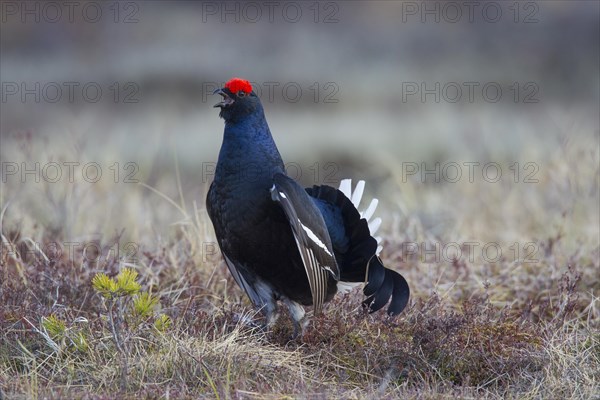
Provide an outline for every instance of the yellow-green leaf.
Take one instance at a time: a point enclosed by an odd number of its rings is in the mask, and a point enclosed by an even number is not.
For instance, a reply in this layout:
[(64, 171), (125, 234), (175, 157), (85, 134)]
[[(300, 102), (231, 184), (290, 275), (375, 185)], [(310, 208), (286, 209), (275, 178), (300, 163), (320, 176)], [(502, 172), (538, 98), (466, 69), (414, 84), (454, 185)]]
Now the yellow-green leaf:
[(159, 301), (159, 299), (147, 292), (143, 292), (136, 296), (133, 302), (134, 309), (134, 313), (144, 318), (146, 318), (152, 315), (155, 308)]
[(52, 314), (42, 320), (42, 325), (53, 339), (59, 339), (63, 338), (66, 331), (66, 327), (65, 323)]
[(125, 268), (118, 274), (116, 282), (119, 293), (120, 292), (127, 295), (132, 295), (138, 293), (141, 287), (139, 283), (136, 281), (138, 274), (136, 271), (130, 268)]
[(117, 284), (114, 280), (103, 273), (97, 273), (92, 280), (92, 285), (99, 293), (105, 297), (109, 298), (116, 293), (117, 289)]
[(172, 321), (170, 317), (164, 314), (160, 314), (156, 319), (154, 323), (154, 326), (158, 331), (163, 332), (168, 329), (169, 329), (172, 324)]

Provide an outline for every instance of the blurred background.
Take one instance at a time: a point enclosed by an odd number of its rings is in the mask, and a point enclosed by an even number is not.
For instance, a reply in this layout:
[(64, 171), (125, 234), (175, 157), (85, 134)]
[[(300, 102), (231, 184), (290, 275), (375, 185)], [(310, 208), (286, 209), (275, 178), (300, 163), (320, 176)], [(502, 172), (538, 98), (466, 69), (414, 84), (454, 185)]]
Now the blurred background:
[[(222, 139), (223, 124), (210, 93), (233, 76), (250, 79), (263, 102), (270, 127), (291, 175), (307, 185), (338, 182), (342, 178), (367, 179), (367, 195), (379, 197), (384, 235), (395, 240), (492, 241), (503, 243), (547, 243), (548, 238), (560, 237), (597, 258), (599, 234), (599, 3), (595, 1), (463, 2), (197, 2), (171, 1), (77, 2), (73, 5), (56, 2), (7, 2), (2, 3), (0, 67), (1, 83), (2, 232), (6, 236), (22, 235), (41, 241), (49, 233), (64, 240), (85, 241), (118, 234), (152, 248), (178, 237), (178, 225), (197, 216), (205, 222), (204, 200)], [(212, 229), (206, 225), (206, 240), (212, 238)]]

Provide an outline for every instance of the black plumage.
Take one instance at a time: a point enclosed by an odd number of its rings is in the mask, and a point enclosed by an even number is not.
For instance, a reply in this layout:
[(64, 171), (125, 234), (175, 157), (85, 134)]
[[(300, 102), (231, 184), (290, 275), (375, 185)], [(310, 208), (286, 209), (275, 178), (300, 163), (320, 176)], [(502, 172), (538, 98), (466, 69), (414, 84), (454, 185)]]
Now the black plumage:
[(224, 99), (214, 107), (221, 107), (220, 115), (225, 121), (225, 131), (213, 182), (207, 196), (207, 210), (214, 227), (218, 243), (228, 267), (239, 286), (243, 288), (255, 306), (265, 313), (269, 326), (277, 319), (277, 301), (281, 300), (286, 304), (294, 321), (296, 334), (305, 326), (306, 320), (303, 305), (313, 305), (316, 313), (320, 312), (323, 304), (332, 299), (337, 291), (339, 282), (366, 282), (364, 292), (367, 297), (365, 304), (371, 312), (379, 310), (389, 302), (388, 313), (394, 315), (399, 314), (408, 302), (409, 288), (403, 277), (396, 272), (385, 268), (377, 256), (377, 241), (372, 237), (367, 220), (362, 218), (354, 203), (340, 190), (325, 185), (304, 189), (285, 174), (284, 165), (270, 132), (260, 101), (247, 81), (234, 78), (216, 92)]

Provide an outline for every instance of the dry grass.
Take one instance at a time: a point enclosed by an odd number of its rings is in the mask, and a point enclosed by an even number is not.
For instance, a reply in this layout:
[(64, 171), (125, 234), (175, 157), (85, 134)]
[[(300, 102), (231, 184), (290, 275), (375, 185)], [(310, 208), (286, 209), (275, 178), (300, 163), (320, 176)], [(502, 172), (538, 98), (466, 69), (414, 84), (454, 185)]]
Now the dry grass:
[[(509, 193), (503, 185), (492, 185), (474, 195), (473, 184), (435, 185), (401, 182), (393, 172), (386, 178), (389, 201), (379, 213), (389, 217), (384, 234), (384, 262), (402, 272), (412, 287), (412, 300), (406, 311), (393, 321), (381, 314), (366, 315), (360, 306), (361, 292), (353, 292), (330, 303), (322, 317), (313, 320), (303, 340), (290, 342), (291, 322), (284, 317), (272, 332), (264, 332), (251, 321), (259, 319), (212, 249), (214, 239), (205, 211), (183, 195), (186, 190), (169, 178), (177, 174), (142, 172), (143, 182), (151, 182), (158, 194), (144, 186), (74, 183), (6, 186), (2, 201), (3, 217), (0, 283), (0, 398), (355, 398), (453, 399), (457, 398), (600, 399), (600, 331), (598, 219), (598, 154), (575, 144), (545, 158), (539, 184)], [(160, 297), (160, 307), (150, 316), (135, 323), (123, 309), (123, 351), (114, 342), (104, 300), (90, 285), (98, 271), (114, 276), (126, 266), (136, 269), (142, 289)], [(492, 263), (477, 257), (473, 260), (427, 260), (402, 250), (404, 242), (461, 243), (475, 238), (482, 242), (497, 239), (505, 250), (512, 241), (537, 244), (537, 263), (506, 257)], [(77, 245), (72, 253), (52, 251), (51, 242), (79, 241), (95, 242), (95, 255)], [(444, 227), (429, 224), (425, 215), (436, 209), (452, 221)], [(44, 160), (45, 152), (26, 142), (18, 145), (34, 159)], [(156, 329), (154, 323), (160, 312), (171, 317), (173, 324), (165, 330)], [(99, 197), (121, 206), (102, 212), (92, 206)], [(49, 329), (48, 318), (65, 323), (61, 334)], [(28, 202), (8, 203), (17, 193)], [(444, 198), (463, 198), (465, 202), (442, 202)], [(123, 358), (129, 368), (123, 376)], [(167, 234), (155, 227), (168, 226)]]

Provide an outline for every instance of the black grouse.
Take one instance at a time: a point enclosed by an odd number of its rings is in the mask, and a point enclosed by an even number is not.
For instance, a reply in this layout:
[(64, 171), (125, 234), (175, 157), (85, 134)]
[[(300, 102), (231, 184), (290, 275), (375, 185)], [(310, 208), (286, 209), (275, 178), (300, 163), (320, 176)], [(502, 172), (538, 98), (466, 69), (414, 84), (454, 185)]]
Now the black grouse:
[[(244, 289), (254, 305), (266, 315), (268, 327), (277, 320), (277, 301), (284, 301), (294, 322), (294, 337), (305, 328), (307, 320), (303, 306), (313, 305), (315, 314), (320, 312), (324, 303), (332, 299), (335, 294), (352, 283), (366, 283), (363, 290), (367, 298), (364, 302), (371, 312), (377, 311), (389, 302), (388, 315), (398, 315), (409, 301), (409, 288), (405, 279), (398, 273), (384, 267), (377, 255), (380, 249), (370, 230), (368, 222), (377, 204), (375, 199), (362, 216), (357, 209), (364, 187), (364, 182), (360, 181), (355, 191), (351, 194), (351, 181), (343, 180), (339, 190), (325, 185), (304, 189), (286, 174), (283, 161), (271, 135), (261, 103), (248, 81), (234, 77), (214, 93), (222, 95), (222, 101), (214, 106), (220, 108), (220, 115), (225, 121), (224, 135), (213, 180), (206, 199), (207, 209), (226, 263), (237, 284)], [(370, 227), (375, 231), (382, 220), (376, 219)]]

